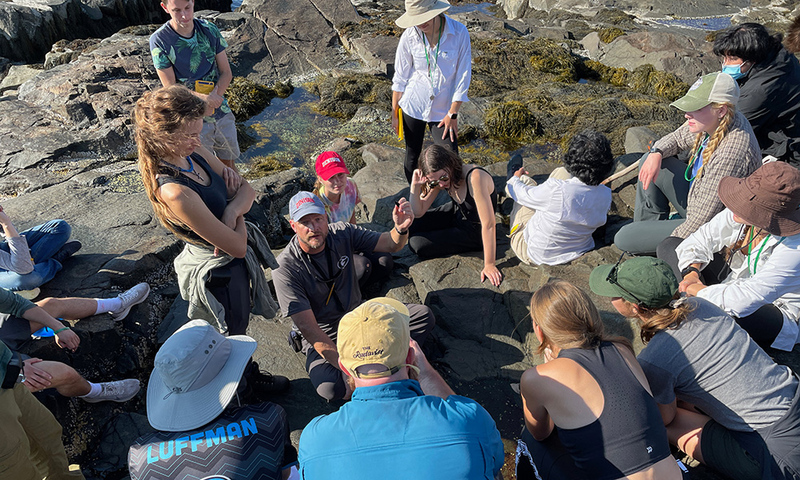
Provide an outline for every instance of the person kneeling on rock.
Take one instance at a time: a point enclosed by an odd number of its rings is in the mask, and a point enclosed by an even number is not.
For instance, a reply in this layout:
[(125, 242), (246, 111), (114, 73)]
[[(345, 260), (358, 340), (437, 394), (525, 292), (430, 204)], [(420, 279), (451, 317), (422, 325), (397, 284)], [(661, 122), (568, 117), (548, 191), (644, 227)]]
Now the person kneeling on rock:
[(519, 259), (525, 263), (553, 265), (562, 264), (577, 258), (594, 247), (593, 232), (605, 223), (612, 200), (611, 189), (599, 183), (613, 170), (614, 162), (609, 141), (603, 134), (588, 129), (573, 137), (564, 158), (564, 166), (554, 170), (541, 186), (528, 176), (522, 165), (522, 157), (517, 155), (509, 161), (506, 193), (515, 201), (510, 217), (510, 241), (512, 249)]
[(243, 335), (223, 336), (205, 320), (192, 320), (170, 336), (156, 354), (147, 392), (147, 417), (151, 426), (159, 431), (142, 436), (130, 447), (128, 462), (131, 479), (136, 480), (159, 478), (225, 478), (231, 480), (248, 480), (256, 478), (266, 480), (297, 479), (297, 453), (291, 442), (286, 413), (279, 405), (269, 402), (243, 407), (237, 393), (245, 369), (258, 344), (253, 338)]
[[(358, 283), (353, 260), (354, 251), (369, 253), (376, 252), (397, 252), (405, 245), (409, 229), (414, 219), (410, 203), (402, 197), (392, 211), (394, 226), (389, 232), (379, 233), (345, 222), (329, 224), (324, 205), (317, 196), (309, 192), (298, 192), (289, 202), (290, 224), (296, 234), (278, 258), (279, 268), (273, 271), (273, 281), (282, 313), (291, 317), (294, 324), (291, 338), (295, 351), (306, 353), (306, 367), (313, 385), (319, 395), (328, 400), (348, 398), (352, 392), (347, 386), (338, 362), (339, 355), (335, 344), (339, 322), (343, 315), (362, 303), (362, 295)], [(436, 322), (431, 310), (423, 305), (409, 304), (411, 336), (422, 345)]]

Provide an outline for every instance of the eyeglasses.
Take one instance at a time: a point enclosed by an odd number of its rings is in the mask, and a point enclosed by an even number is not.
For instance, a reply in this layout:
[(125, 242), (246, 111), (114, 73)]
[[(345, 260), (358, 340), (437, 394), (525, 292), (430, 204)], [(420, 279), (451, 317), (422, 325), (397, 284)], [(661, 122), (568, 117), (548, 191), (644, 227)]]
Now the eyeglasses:
[(433, 188), (437, 186), (442, 182), (446, 182), (450, 180), (450, 178), (448, 174), (443, 174), (439, 179), (435, 180), (428, 181), (427, 183), (428, 189)]
[(620, 284), (617, 279), (617, 275), (621, 262), (623, 258), (627, 252), (622, 252), (618, 260), (609, 272), (608, 276), (606, 277), (606, 281), (616, 286), (636, 300), (637, 304), (645, 304), (639, 298), (627, 289)]

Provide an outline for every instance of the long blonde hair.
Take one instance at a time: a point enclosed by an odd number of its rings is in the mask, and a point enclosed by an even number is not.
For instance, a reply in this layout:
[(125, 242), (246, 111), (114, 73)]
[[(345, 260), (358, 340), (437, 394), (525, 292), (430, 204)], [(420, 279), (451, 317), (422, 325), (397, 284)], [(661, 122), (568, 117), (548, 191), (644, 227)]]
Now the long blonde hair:
[[(703, 171), (714, 152), (718, 147), (720, 143), (728, 132), (735, 117), (735, 105), (727, 103), (711, 103), (712, 109), (718, 109), (723, 106), (727, 106), (726, 114), (721, 118), (719, 124), (709, 139), (703, 153), (703, 164), (700, 168), (697, 175), (698, 177), (702, 176)], [(699, 132), (696, 137), (692, 150), (692, 152), (697, 152), (705, 137), (705, 132)]]
[(549, 281), (536, 291), (532, 296), (530, 304), (532, 318), (542, 331), (543, 339), (538, 349), (538, 353), (543, 353), (545, 348), (551, 348), (557, 346), (562, 349), (571, 348), (582, 348), (586, 349), (598, 347), (602, 341), (613, 341), (622, 343), (630, 348), (630, 341), (621, 337), (606, 337), (604, 329), (604, 325), (597, 309), (590, 297), (581, 289), (563, 280), (554, 279)]
[(133, 111), (134, 135), (138, 152), (138, 166), (147, 195), (153, 207), (155, 215), (166, 228), (183, 240), (198, 244), (198, 239), (186, 236), (185, 232), (191, 229), (173, 215), (169, 208), (156, 195), (159, 186), (156, 176), (160, 173), (170, 173), (176, 176), (180, 173), (160, 161), (174, 155), (173, 144), (180, 140), (180, 130), (189, 123), (204, 117), (206, 104), (186, 87), (178, 84), (147, 92), (137, 101)]

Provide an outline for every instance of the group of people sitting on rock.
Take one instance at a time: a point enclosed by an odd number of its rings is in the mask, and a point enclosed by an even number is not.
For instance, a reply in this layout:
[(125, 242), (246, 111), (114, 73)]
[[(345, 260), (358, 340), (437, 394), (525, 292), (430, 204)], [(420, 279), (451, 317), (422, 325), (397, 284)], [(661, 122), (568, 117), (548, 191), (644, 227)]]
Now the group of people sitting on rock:
[[(502, 478), (504, 448), (493, 419), (476, 401), (456, 395), (427, 360), (423, 348), (436, 323), (430, 307), (384, 298), (365, 299), (361, 288), (391, 275), (394, 254), (407, 245), (421, 260), (468, 252), (483, 253), (480, 279), (498, 287), (504, 278), (497, 266), (496, 182), (483, 167), (465, 164), (457, 154), (457, 115), (470, 83), (470, 38), (463, 25), (443, 15), (450, 5), (445, 0), (407, 0), (393, 86), (393, 127), (405, 134), (408, 199), (399, 196), (392, 209), (393, 228), (380, 233), (355, 225), (359, 190), (340, 154), (325, 151), (316, 159), (314, 192), (300, 191), (288, 201), (288, 218), (295, 235), (276, 259), (258, 228), (244, 219), (257, 195), (232, 162), (239, 154), (224, 93), (231, 76), (222, 36), (212, 24), (194, 18), (192, 0), (168, 0), (161, 5), (172, 18), (150, 38), (153, 57), (163, 87), (143, 94), (134, 107), (135, 142), (144, 189), (160, 222), (186, 244), (174, 263), (181, 297), (189, 303), (187, 321), (158, 349), (147, 389), (147, 418), (155, 431), (132, 444), (128, 457), (131, 478), (367, 478)], [(523, 373), (520, 385), (524, 425), (517, 447), (517, 479), (681, 478), (687, 474), (671, 455), (670, 444), (730, 478), (800, 478), (800, 383), (795, 372), (772, 361), (761, 346), (791, 351), (800, 336), (800, 142), (800, 63), (758, 24), (742, 24), (717, 35), (713, 51), (722, 59), (722, 71), (703, 76), (673, 106), (685, 114), (686, 122), (641, 155), (633, 222), (619, 230), (614, 241), (622, 251), (641, 256), (595, 267), (588, 280), (591, 290), (638, 324), (645, 347), (637, 357), (629, 339), (607, 335), (599, 311), (587, 293), (564, 280), (550, 280), (531, 295), (531, 324), (545, 362)], [(127, 401), (139, 392), (138, 379), (93, 384), (65, 364), (21, 356), (14, 351), (33, 334), (53, 336), (60, 347), (75, 352), (81, 339), (61, 318), (76, 319), (108, 312), (118, 322), (149, 295), (150, 285), (140, 284), (111, 299), (47, 298), (34, 304), (9, 290), (33, 290), (51, 278), (79, 247), (64, 221), (54, 221), (19, 234), (0, 208), (6, 242), (0, 245), (0, 330), (0, 429), (8, 440), (0, 450), (2, 478), (83, 478), (79, 471), (69, 471), (57, 421), (29, 392), (48, 388), (89, 401)], [(595, 247), (593, 232), (605, 224), (613, 193), (603, 182), (616, 166), (608, 139), (588, 129), (570, 139), (563, 165), (538, 186), (515, 155), (508, 164), (505, 194), (514, 201), (509, 224), (510, 248), (523, 263), (553, 265), (569, 262)], [(317, 417), (304, 427), (297, 452), (292, 445), (285, 411), (275, 403), (246, 404), (251, 392), (274, 394), (289, 388), (288, 378), (263, 372), (253, 359), (257, 341), (246, 335), (251, 313), (272, 317), (279, 311), (293, 322), (288, 343), (304, 356), (309, 379), (322, 399), (345, 402), (336, 413)], [(422, 149), (426, 127), (434, 132), (435, 145)], [(272, 297), (263, 267), (270, 267), (277, 303)], [(187, 59), (174, 52), (198, 52)]]

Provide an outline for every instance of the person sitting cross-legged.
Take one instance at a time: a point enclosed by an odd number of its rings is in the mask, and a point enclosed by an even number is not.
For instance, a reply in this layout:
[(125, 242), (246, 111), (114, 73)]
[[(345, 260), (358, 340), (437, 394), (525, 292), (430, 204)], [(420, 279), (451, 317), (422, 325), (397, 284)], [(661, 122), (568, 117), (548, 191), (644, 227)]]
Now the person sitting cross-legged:
[(557, 265), (573, 260), (594, 247), (593, 232), (605, 223), (612, 200), (610, 188), (600, 183), (613, 170), (614, 162), (609, 141), (603, 134), (589, 130), (584, 130), (572, 138), (564, 158), (564, 168), (556, 168), (542, 185), (537, 185), (522, 167), (522, 157), (516, 156), (509, 161), (506, 192), (515, 201), (510, 217), (510, 243), (513, 251), (522, 262), (529, 264)]

